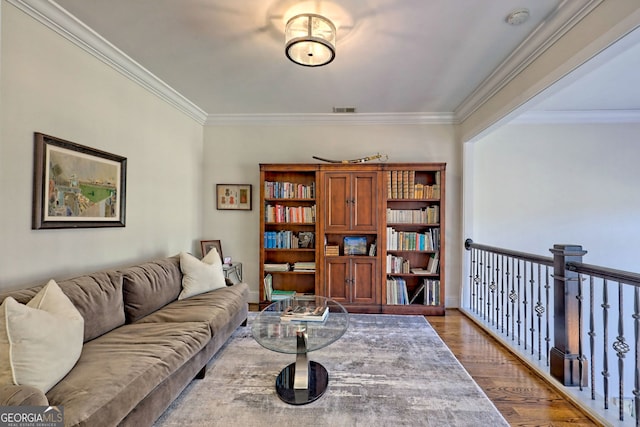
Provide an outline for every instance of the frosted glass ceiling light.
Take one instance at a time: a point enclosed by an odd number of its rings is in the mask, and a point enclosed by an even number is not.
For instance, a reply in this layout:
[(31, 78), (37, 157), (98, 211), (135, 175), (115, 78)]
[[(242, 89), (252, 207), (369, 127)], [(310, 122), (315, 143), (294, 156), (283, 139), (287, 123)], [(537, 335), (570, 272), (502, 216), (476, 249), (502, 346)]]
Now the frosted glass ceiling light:
[(305, 66), (313, 67), (325, 65), (331, 62), (335, 57), (335, 47), (336, 29), (333, 23), (323, 16), (309, 13), (295, 15), (287, 23), (285, 29), (285, 38), (286, 44), (285, 51), (288, 58), (295, 63)]

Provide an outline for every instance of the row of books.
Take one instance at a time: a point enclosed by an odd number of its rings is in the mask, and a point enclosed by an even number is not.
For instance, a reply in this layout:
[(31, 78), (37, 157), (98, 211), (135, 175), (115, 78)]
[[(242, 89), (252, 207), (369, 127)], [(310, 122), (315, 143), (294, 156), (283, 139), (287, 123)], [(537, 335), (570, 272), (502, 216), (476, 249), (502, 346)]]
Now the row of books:
[(312, 304), (310, 305), (300, 305), (287, 307), (281, 314), (281, 321), (288, 322), (298, 321), (299, 322), (324, 322), (327, 318), (329, 314), (329, 306), (317, 306)]
[(423, 304), (426, 305), (438, 306), (441, 305), (440, 296), (440, 281), (431, 279), (424, 279), (420, 285), (416, 289), (410, 303), (413, 303), (418, 300), (419, 296), (422, 295)]
[(435, 171), (435, 183), (431, 185), (416, 182), (416, 170), (394, 170), (392, 171), (387, 171), (387, 198), (392, 199), (440, 199), (440, 171)]
[(423, 209), (401, 210), (392, 209), (388, 208), (386, 211), (386, 215), (387, 223), (410, 224), (438, 224), (440, 220), (439, 217), (439, 205), (432, 205)]
[(413, 274), (420, 275), (437, 274), (439, 267), (439, 253), (435, 253), (430, 255), (430, 256), (425, 267), (411, 267), (410, 260), (400, 256), (396, 256), (391, 254), (387, 254), (386, 261), (386, 274)]
[(273, 278), (271, 274), (266, 274), (263, 280), (264, 292), (265, 299), (269, 301), (277, 301), (282, 300), (296, 296), (296, 291), (289, 291), (273, 289)]
[(387, 304), (404, 305), (410, 304), (406, 282), (403, 278), (395, 277), (391, 277), (387, 279), (386, 285), (386, 290)]
[(277, 272), (300, 271), (316, 271), (315, 262), (313, 261), (308, 262), (304, 261), (294, 262), (293, 265), (286, 263), (265, 263), (263, 269), (266, 272)]
[(283, 230), (281, 231), (268, 231), (264, 232), (264, 249), (281, 249), (304, 248), (314, 248), (314, 232), (298, 232), (298, 233), (288, 230)]
[(413, 291), (410, 298), (409, 291), (407, 287), (407, 283), (405, 279), (398, 277), (390, 277), (386, 283), (387, 304), (406, 305), (417, 303), (421, 303), (425, 305), (437, 306), (441, 305), (440, 300), (440, 280), (423, 279), (419, 286)]
[(430, 229), (422, 233), (406, 231), (400, 231), (391, 227), (387, 227), (386, 234), (387, 250), (404, 251), (410, 251), (414, 250), (419, 251), (426, 251), (439, 250), (440, 244), (440, 229), (436, 227)]
[(306, 262), (298, 261), (300, 262), (295, 262), (293, 265), (293, 271), (302, 272), (311, 272), (315, 271), (316, 267), (314, 266), (316, 266), (315, 262), (311, 261), (312, 262)]
[(264, 197), (267, 199), (274, 199), (278, 198), (287, 199), (315, 199), (315, 182), (308, 185), (288, 182), (276, 182), (264, 181)]
[(265, 263), (263, 268), (265, 272), (285, 272), (290, 270), (290, 266), (289, 263)]
[(277, 205), (269, 205), (265, 206), (265, 222), (270, 223), (315, 223), (316, 219), (316, 206), (298, 206), (296, 207), (290, 206)]
[(387, 253), (386, 264), (386, 274), (406, 274), (410, 273), (410, 261), (400, 256), (395, 256)]

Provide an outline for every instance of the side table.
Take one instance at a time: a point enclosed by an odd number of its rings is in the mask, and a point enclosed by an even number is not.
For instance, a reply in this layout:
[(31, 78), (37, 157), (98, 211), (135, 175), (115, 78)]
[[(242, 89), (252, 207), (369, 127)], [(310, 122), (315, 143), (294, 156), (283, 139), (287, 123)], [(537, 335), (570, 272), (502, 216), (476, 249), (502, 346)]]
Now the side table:
[[(287, 403), (295, 405), (303, 405), (314, 401), (324, 394), (327, 388), (329, 379), (327, 369), (318, 362), (308, 360), (308, 353), (325, 347), (342, 337), (349, 325), (349, 315), (345, 308), (334, 300), (320, 296), (305, 296), (291, 298), (274, 302), (258, 314), (252, 323), (252, 336), (259, 344), (268, 349), (276, 352), (296, 355), (296, 360), (284, 368), (276, 379), (276, 391), (279, 398)], [(327, 318), (323, 322), (317, 321), (293, 320), (285, 321), (281, 319), (281, 315), (290, 308), (301, 307), (328, 307), (330, 311)]]
[(242, 262), (233, 262), (230, 264), (223, 264), (223, 271), (225, 278), (231, 280), (234, 284), (241, 283), (243, 279), (242, 276)]

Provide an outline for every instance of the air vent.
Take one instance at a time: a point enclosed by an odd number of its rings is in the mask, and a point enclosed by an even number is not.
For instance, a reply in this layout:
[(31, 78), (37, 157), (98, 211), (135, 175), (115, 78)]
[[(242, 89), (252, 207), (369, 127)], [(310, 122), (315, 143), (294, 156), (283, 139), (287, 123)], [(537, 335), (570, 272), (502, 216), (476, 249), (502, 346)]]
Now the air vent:
[(354, 113), (356, 112), (356, 108), (354, 107), (333, 107), (333, 113)]

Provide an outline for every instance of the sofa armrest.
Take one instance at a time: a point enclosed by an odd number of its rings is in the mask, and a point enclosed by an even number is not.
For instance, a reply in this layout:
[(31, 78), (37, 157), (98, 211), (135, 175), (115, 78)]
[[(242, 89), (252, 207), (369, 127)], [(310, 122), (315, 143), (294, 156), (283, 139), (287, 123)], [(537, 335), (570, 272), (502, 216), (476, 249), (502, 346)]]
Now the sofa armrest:
[(49, 404), (48, 400), (44, 393), (35, 387), (24, 385), (2, 384), (0, 387), (0, 406), (48, 406)]

